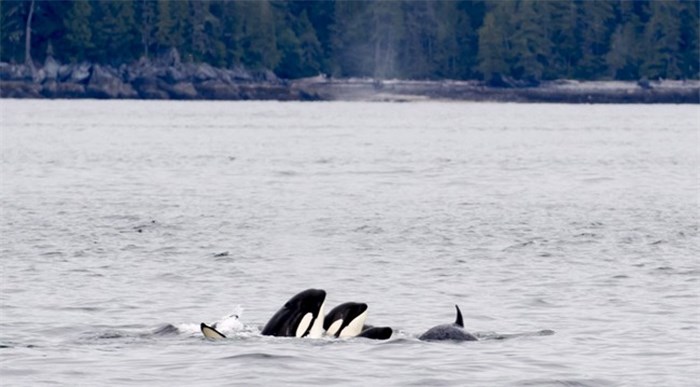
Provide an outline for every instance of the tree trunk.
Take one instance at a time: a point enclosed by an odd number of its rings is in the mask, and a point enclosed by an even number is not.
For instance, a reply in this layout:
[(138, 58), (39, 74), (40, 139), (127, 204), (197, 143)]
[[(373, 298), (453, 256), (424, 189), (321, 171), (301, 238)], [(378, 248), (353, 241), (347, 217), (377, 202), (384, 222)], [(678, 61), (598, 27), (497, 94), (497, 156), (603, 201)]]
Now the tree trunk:
[(27, 18), (25, 32), (25, 64), (33, 68), (33, 62), (31, 56), (31, 26), (34, 10), (35, 0), (31, 0), (29, 12)]
[(152, 24), (152, 15), (150, 5), (147, 0), (143, 0), (142, 5), (143, 8), (142, 11), (143, 18), (142, 23), (142, 32), (143, 54), (146, 59), (150, 58), (149, 57), (149, 47), (151, 43), (151, 33), (153, 29)]

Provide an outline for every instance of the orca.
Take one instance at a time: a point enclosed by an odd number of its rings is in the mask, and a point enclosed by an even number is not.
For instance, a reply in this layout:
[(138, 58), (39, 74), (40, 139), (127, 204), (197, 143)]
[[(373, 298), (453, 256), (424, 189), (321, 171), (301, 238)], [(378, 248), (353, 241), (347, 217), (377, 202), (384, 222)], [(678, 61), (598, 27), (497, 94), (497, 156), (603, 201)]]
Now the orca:
[(457, 312), (456, 323), (439, 325), (431, 328), (420, 336), (418, 340), (427, 341), (446, 341), (450, 340), (455, 341), (478, 341), (476, 337), (464, 330), (464, 327), (462, 315), (458, 305), (455, 305)]
[(274, 314), (264, 327), (260, 334), (267, 336), (292, 337), (301, 337), (320, 338), (323, 334), (323, 312), (326, 293), (324, 290), (316, 289), (307, 289), (297, 294), (287, 301), (283, 307)]
[(217, 331), (215, 327), (208, 326), (208, 325), (202, 322), (200, 325), (200, 329), (202, 333), (206, 338), (214, 340), (223, 339), (227, 337), (218, 331)]
[(356, 337), (361, 337), (370, 339), (381, 340), (387, 340), (392, 336), (393, 332), (392, 328), (388, 327), (377, 327), (367, 326), (363, 328), (363, 331)]
[(237, 313), (226, 315), (219, 320), (209, 325), (205, 323), (200, 323), (200, 330), (205, 337), (212, 339), (226, 338), (226, 334), (223, 332), (232, 332), (243, 329), (244, 325), (239, 320), (240, 307)]
[(180, 333), (180, 330), (175, 326), (171, 324), (166, 324), (164, 325), (159, 327), (154, 330), (153, 333), (154, 335), (163, 336), (172, 335), (176, 335)]
[(325, 317), (323, 327), (326, 331), (326, 334), (337, 338), (352, 337), (358, 336), (362, 331), (367, 315), (368, 306), (364, 303), (347, 302), (337, 306), (328, 313)]

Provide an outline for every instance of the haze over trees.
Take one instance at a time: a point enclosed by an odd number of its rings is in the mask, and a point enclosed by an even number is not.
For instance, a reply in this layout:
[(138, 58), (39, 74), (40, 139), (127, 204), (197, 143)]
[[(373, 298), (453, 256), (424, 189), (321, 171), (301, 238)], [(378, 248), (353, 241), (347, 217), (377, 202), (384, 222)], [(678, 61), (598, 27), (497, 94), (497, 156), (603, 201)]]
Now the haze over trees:
[(643, 78), (683, 79), (700, 77), (699, 26), (700, 2), (675, 0), (651, 1), (514, 0), (510, 1), (220, 1), (216, 0), (54, 1), (0, 1), (0, 61), (20, 63), (31, 61), (41, 63), (49, 55), (64, 63), (88, 61), (116, 66), (153, 56), (176, 47), (184, 61), (205, 62), (218, 67), (244, 66), (253, 69), (272, 69), (278, 76), (289, 78), (313, 76), (322, 73), (338, 77), (364, 77), (418, 79), (490, 79), (499, 75), (526, 80), (570, 79), (591, 80), (611, 79), (632, 80)]

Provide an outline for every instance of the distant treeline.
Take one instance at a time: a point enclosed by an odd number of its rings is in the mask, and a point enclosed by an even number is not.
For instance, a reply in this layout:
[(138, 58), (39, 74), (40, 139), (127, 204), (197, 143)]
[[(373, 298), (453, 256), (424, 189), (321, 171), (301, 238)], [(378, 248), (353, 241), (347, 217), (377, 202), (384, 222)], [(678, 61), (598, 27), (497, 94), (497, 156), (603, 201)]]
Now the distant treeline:
[(293, 78), (311, 76), (323, 73), (339, 77), (364, 76), (381, 78), (428, 79), (490, 79), (500, 76), (533, 81), (564, 78), (586, 80), (617, 79), (621, 80), (698, 78), (700, 74), (699, 31), (700, 2), (672, 0), (646, 1), (530, 0), (474, 1), (283, 1), (270, 0), (238, 1), (197, 0), (73, 1), (3, 0), (0, 4), (0, 61), (26, 63), (27, 57), (40, 64), (48, 54), (65, 63), (88, 61), (116, 66), (176, 48), (184, 61), (205, 62), (218, 67), (244, 66), (254, 69), (271, 69), (280, 77)]

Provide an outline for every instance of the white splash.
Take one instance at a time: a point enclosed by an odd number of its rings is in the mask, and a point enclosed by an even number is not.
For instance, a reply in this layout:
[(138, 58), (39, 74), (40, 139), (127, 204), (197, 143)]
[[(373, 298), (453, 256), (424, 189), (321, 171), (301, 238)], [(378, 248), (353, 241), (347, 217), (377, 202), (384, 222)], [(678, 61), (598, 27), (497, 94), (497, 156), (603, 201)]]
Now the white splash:
[[(239, 305), (234, 308), (232, 312), (224, 316), (213, 322), (203, 321), (208, 325), (213, 326), (219, 332), (227, 336), (229, 336), (238, 332), (246, 330), (246, 325), (239, 319), (243, 312), (243, 308)], [(200, 322), (193, 323), (185, 323), (177, 324), (176, 327), (180, 333), (195, 335), (201, 335)]]

